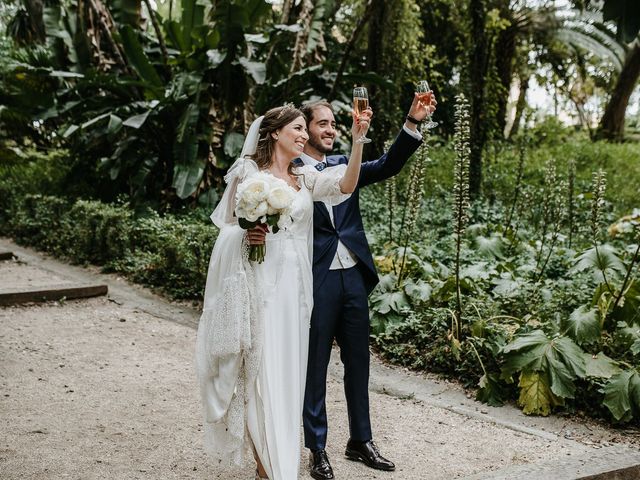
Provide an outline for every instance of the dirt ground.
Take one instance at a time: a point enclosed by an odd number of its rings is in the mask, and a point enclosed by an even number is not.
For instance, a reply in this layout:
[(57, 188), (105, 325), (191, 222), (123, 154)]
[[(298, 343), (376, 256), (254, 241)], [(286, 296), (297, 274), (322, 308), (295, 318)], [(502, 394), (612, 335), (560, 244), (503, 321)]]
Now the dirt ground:
[[(0, 479), (253, 479), (253, 468), (249, 460), (245, 468), (214, 466), (203, 454), (200, 405), (193, 364), (195, 326), (184, 322), (184, 315), (198, 315), (157, 297), (158, 314), (149, 306), (151, 295), (120, 281), (108, 297), (34, 305), (0, 308)], [(437, 402), (426, 402), (413, 395), (390, 395), (375, 387), (371, 395), (372, 417), (375, 439), (383, 453), (398, 464), (395, 473), (377, 472), (345, 459), (342, 453), (349, 433), (337, 357), (328, 384), (328, 409), (330, 425), (328, 449), (337, 479), (455, 479), (518, 465), (542, 463), (587, 455), (613, 443), (632, 444), (636, 437), (589, 422), (560, 419), (548, 424), (562, 432), (536, 433), (550, 430), (534, 422), (523, 426), (536, 430), (531, 434), (510, 426), (480, 404), (476, 404), (477, 415), (468, 415)], [(60, 266), (60, 271), (49, 271), (55, 261), (48, 260), (46, 271), (41, 265), (0, 262), (0, 291), (17, 285), (46, 284), (46, 278), (60, 282), (70, 281), (68, 266)], [(424, 379), (396, 368), (388, 374), (416, 384)], [(308, 478), (305, 453), (300, 478)], [(371, 384), (382, 382), (375, 367)], [(84, 274), (96, 280), (106, 277), (90, 272)]]

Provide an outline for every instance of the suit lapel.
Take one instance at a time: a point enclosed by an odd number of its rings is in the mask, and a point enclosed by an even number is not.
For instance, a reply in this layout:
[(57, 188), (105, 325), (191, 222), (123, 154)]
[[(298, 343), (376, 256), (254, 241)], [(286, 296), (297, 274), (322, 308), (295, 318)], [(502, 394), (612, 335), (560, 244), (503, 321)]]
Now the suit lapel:
[(314, 202), (316, 207), (318, 210), (324, 217), (327, 223), (331, 225), (331, 219), (328, 210), (326, 206), (323, 202)]

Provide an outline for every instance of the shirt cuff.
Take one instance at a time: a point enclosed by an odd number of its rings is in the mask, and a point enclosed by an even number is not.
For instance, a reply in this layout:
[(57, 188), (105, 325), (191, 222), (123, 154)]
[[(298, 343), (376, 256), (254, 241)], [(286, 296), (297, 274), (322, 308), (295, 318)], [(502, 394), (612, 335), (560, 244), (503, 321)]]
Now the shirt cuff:
[(414, 131), (408, 128), (404, 125), (402, 127), (405, 132), (417, 140), (422, 140), (422, 136), (420, 132), (417, 130)]

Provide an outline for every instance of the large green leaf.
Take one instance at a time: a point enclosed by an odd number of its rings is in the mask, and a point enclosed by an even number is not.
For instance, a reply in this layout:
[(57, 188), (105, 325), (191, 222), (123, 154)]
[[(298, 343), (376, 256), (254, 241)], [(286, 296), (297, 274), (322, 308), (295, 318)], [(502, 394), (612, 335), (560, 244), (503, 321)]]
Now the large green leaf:
[(143, 81), (148, 82), (148, 91), (158, 99), (162, 93), (163, 83), (155, 69), (151, 64), (148, 58), (144, 52), (138, 39), (137, 34), (130, 26), (125, 25), (120, 28), (119, 32), (122, 39), (122, 45), (128, 60)]
[(634, 417), (634, 411), (637, 416), (640, 406), (640, 376), (636, 370), (626, 370), (612, 376), (603, 389), (605, 397), (603, 404), (608, 408), (613, 416), (617, 421), (628, 422)]
[(504, 244), (501, 236), (495, 234), (490, 237), (478, 236), (474, 238), (474, 242), (476, 246), (476, 249), (479, 254), (493, 258), (501, 259), (504, 258), (502, 250)]
[(382, 314), (386, 314), (393, 310), (398, 313), (405, 309), (410, 307), (410, 304), (404, 291), (393, 291), (389, 292), (385, 292), (371, 297), (371, 308)]
[(549, 338), (545, 333), (540, 330), (535, 331), (519, 336), (513, 341), (502, 349), (505, 359), (502, 369), (502, 378), (508, 380), (516, 372), (528, 373), (535, 372), (545, 376), (545, 380), (552, 393), (560, 398), (573, 398), (575, 391), (575, 386), (574, 382), (576, 378), (584, 378), (586, 374), (586, 365), (582, 350), (568, 337)]
[(172, 186), (176, 189), (176, 193), (178, 197), (183, 199), (188, 197), (195, 192), (202, 178), (204, 170), (204, 165), (196, 163), (192, 163), (190, 164), (176, 164), (174, 168), (174, 174)]
[(573, 273), (588, 270), (592, 271), (595, 279), (598, 283), (603, 281), (603, 270), (609, 279), (618, 277), (626, 271), (623, 263), (618, 256), (615, 248), (606, 244), (588, 249), (579, 255), (574, 266), (569, 272)]
[[(183, 113), (179, 121), (176, 133), (176, 141), (179, 143), (191, 143), (190, 140), (192, 140), (195, 135), (196, 128), (199, 117), (199, 108), (198, 104), (194, 102), (189, 104)], [(184, 158), (178, 159), (183, 163), (190, 163), (191, 156), (182, 157)]]
[(139, 129), (146, 121), (148, 117), (152, 110), (147, 111), (140, 114), (134, 115), (126, 119), (123, 123), (124, 126), (130, 127), (135, 129)]
[(612, 313), (612, 317), (616, 320), (625, 322), (630, 325), (640, 321), (640, 283), (636, 279), (632, 279), (626, 288), (624, 293), (617, 306)]
[(181, 44), (183, 52), (188, 53), (191, 51), (192, 43), (192, 36), (193, 30), (202, 25), (204, 21), (204, 5), (199, 4), (197, 0), (182, 0), (182, 9), (181, 26), (182, 30), (181, 35)]
[(251, 76), (256, 84), (260, 85), (264, 83), (266, 78), (266, 64), (262, 62), (252, 61), (246, 57), (242, 57), (237, 60), (247, 73)]
[(224, 151), (226, 155), (233, 158), (237, 158), (241, 153), (245, 137), (241, 134), (236, 132), (228, 132), (224, 138)]
[(484, 374), (480, 379), (478, 383), (479, 388), (475, 399), (493, 406), (502, 406), (504, 403), (504, 398), (507, 396), (496, 374)]
[(460, 276), (464, 278), (468, 278), (472, 280), (486, 280), (490, 279), (492, 275), (498, 274), (494, 267), (489, 265), (488, 262), (480, 261), (481, 262), (476, 262), (468, 266), (461, 270)]
[(430, 284), (423, 280), (419, 280), (416, 282), (410, 279), (404, 284), (404, 289), (408, 296), (413, 300), (421, 302), (427, 302), (431, 298), (432, 290), (433, 290)]
[(573, 311), (568, 318), (563, 321), (562, 327), (566, 334), (579, 344), (590, 344), (597, 340), (600, 336), (600, 323), (596, 309), (589, 309), (585, 306), (581, 306)]
[(617, 332), (620, 337), (624, 343), (622, 344), (628, 346), (631, 351), (634, 355), (640, 354), (640, 324), (634, 323), (630, 325), (623, 321), (619, 321), (617, 324)]
[(512, 297), (516, 296), (520, 293), (524, 283), (521, 278), (517, 278), (513, 279), (511, 274), (505, 272), (498, 278), (493, 279), (492, 282), (495, 286), (492, 292), (495, 295), (502, 297)]
[(599, 352), (596, 356), (588, 353), (583, 354), (586, 366), (586, 377), (607, 379), (620, 372), (621, 371), (617, 363), (602, 352)]
[(522, 408), (524, 413), (529, 415), (533, 414), (546, 416), (550, 414), (552, 403), (554, 405), (553, 396), (544, 375), (537, 372), (523, 373), (521, 373), (519, 384), (520, 392), (518, 403)]

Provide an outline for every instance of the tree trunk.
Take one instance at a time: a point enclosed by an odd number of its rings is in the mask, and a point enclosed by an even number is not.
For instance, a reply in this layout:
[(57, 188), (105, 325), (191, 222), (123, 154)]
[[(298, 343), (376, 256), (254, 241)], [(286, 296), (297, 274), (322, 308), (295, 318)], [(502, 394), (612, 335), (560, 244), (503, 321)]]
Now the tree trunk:
[(636, 42), (635, 46), (628, 52), (624, 64), (612, 93), (611, 97), (606, 107), (595, 137), (597, 139), (604, 139), (612, 141), (622, 141), (624, 134), (625, 113), (628, 105), (629, 99), (637, 83), (640, 73), (640, 45)]
[(516, 48), (516, 32), (515, 27), (511, 26), (506, 29), (501, 31), (495, 46), (496, 56), (495, 62), (502, 89), (502, 93), (497, 100), (497, 114), (496, 123), (498, 131), (502, 133), (505, 131), (508, 99), (513, 75), (513, 67)]
[(520, 77), (520, 90), (518, 99), (516, 105), (516, 111), (514, 119), (513, 124), (509, 133), (508, 137), (511, 137), (517, 135), (520, 125), (523, 112), (526, 105), (526, 94), (528, 90), (529, 86), (529, 77)]
[(44, 21), (44, 5), (42, 0), (24, 0), (23, 3), (29, 17), (30, 25), (30, 29), (33, 34), (33, 40), (35, 43), (44, 44), (46, 37)]
[[(381, 62), (383, 51), (384, 27), (385, 5), (384, 0), (372, 0), (371, 7), (371, 19), (369, 23), (368, 42), (366, 56), (366, 69), (370, 71), (378, 72)], [(375, 94), (375, 87), (371, 87), (371, 91)]]
[(336, 91), (346, 67), (349, 56), (364, 27), (370, 19), (372, 12), (372, 3), (371, 0), (367, 6), (364, 14), (354, 29), (346, 45), (343, 50), (342, 59), (337, 71), (334, 83), (327, 97), (329, 101), (335, 99)]
[(486, 14), (483, 0), (470, 0), (469, 11), (471, 18), (471, 37), (473, 45), (471, 53), (469, 75), (471, 94), (471, 112), (470, 167), (469, 171), (470, 191), (470, 196), (475, 199), (480, 193), (482, 177), (482, 154), (487, 136), (487, 128), (485, 98), (485, 87), (489, 55), (487, 38), (485, 30)]
[[(369, 25), (368, 40), (366, 56), (366, 71), (381, 72), (383, 59), (384, 47), (383, 43), (384, 39), (384, 26), (386, 9), (384, 0), (372, 0), (371, 7), (371, 17), (369, 21)], [(369, 148), (365, 148), (365, 153), (371, 152), (372, 148), (376, 151), (381, 152), (384, 148), (384, 140), (383, 135), (372, 135), (373, 142), (369, 144)], [(381, 105), (382, 103), (379, 98), (379, 92), (375, 85), (369, 86), (369, 96), (371, 105)], [(377, 130), (383, 132), (386, 128), (379, 121)]]

